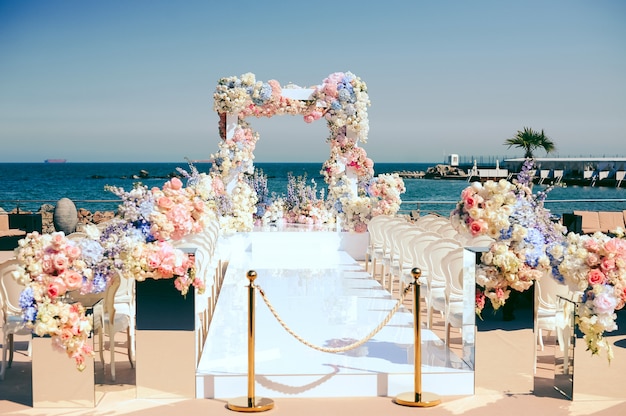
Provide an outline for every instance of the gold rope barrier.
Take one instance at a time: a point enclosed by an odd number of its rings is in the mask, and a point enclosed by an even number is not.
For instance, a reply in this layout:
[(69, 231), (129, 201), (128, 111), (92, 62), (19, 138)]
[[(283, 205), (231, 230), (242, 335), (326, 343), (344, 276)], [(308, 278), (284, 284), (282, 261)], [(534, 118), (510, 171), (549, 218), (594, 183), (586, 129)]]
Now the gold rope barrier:
[(416, 407), (430, 407), (438, 405), (442, 402), (437, 396), (432, 393), (423, 393), (421, 390), (421, 346), (420, 297), (420, 285), (418, 281), (422, 271), (418, 268), (414, 268), (410, 271), (415, 281), (412, 284), (414, 288), (414, 304), (413, 308), (415, 341), (414, 352), (414, 391), (410, 392), (402, 393), (396, 397), (395, 402), (400, 405)]
[(332, 348), (330, 347), (322, 347), (311, 343), (303, 338), (294, 331), (282, 320), (273, 306), (265, 295), (264, 291), (259, 287), (257, 287), (263, 299), (271, 312), (285, 330), (303, 344), (313, 349), (324, 352), (333, 353), (339, 353), (348, 351), (356, 348), (364, 344), (376, 335), (387, 324), (402, 305), (405, 297), (411, 286), (409, 285), (404, 289), (395, 305), (382, 322), (372, 331), (362, 339), (348, 345), (341, 347)]
[(258, 275), (255, 271), (251, 270), (246, 274), (249, 280), (248, 293), (249, 298), (248, 313), (248, 393), (247, 397), (241, 397), (233, 399), (227, 403), (227, 408), (234, 411), (247, 412), (256, 412), (269, 410), (274, 407), (274, 403), (272, 399), (255, 397), (255, 372), (254, 368), (255, 332), (255, 288), (254, 281)]

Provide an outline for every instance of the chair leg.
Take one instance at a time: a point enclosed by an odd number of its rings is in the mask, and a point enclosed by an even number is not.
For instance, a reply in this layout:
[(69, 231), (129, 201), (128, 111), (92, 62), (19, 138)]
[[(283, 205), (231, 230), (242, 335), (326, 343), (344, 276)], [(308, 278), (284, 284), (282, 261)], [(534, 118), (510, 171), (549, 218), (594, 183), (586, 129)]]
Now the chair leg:
[(110, 323), (109, 328), (109, 338), (110, 360), (110, 367), (111, 379), (114, 383), (116, 381), (115, 362), (115, 332), (114, 325)]
[(134, 369), (134, 358), (133, 349), (134, 351), (133, 344), (134, 338), (131, 334), (131, 330), (130, 326), (127, 330), (127, 348), (128, 358), (132, 369), (133, 367)]
[(104, 364), (103, 344), (103, 334), (104, 328), (105, 327), (101, 326), (98, 331), (98, 340), (99, 350), (100, 360), (104, 369), (105, 363)]
[(6, 358), (7, 352), (7, 334), (4, 334), (3, 338), (4, 338), (2, 346), (2, 360), (0, 370), (0, 380), (4, 380), (4, 376), (6, 368), (7, 360), (7, 356)]
[(8, 358), (8, 368), (11, 368), (13, 359), (14, 347), (14, 334), (10, 333), (8, 336), (9, 360)]

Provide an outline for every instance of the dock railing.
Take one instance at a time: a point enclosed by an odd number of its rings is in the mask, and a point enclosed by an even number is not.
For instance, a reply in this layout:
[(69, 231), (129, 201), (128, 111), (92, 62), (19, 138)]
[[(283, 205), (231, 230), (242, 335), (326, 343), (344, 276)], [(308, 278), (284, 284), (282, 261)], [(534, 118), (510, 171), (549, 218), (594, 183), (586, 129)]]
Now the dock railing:
[[(550, 210), (553, 214), (560, 217), (564, 213), (570, 213), (575, 210), (588, 211), (621, 211), (626, 210), (626, 199), (567, 199), (553, 200), (547, 199), (544, 202), (546, 208)], [(407, 200), (402, 202), (398, 215), (409, 215), (415, 217), (428, 214), (433, 213), (447, 217), (455, 208), (458, 201), (428, 200)]]

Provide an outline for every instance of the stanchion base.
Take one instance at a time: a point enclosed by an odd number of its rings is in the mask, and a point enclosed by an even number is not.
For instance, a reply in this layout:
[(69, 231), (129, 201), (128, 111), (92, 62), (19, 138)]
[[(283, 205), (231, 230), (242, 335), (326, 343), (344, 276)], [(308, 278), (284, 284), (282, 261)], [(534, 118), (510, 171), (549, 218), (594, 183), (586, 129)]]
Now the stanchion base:
[(414, 392), (405, 392), (407, 393), (402, 393), (395, 398), (395, 403), (405, 406), (418, 407), (432, 407), (440, 404), (441, 400), (438, 396), (433, 393), (424, 393), (418, 394)]
[(242, 412), (258, 412), (270, 410), (274, 407), (274, 402), (272, 399), (255, 397), (256, 398), (251, 399), (247, 397), (239, 397), (228, 401), (227, 407), (230, 410)]

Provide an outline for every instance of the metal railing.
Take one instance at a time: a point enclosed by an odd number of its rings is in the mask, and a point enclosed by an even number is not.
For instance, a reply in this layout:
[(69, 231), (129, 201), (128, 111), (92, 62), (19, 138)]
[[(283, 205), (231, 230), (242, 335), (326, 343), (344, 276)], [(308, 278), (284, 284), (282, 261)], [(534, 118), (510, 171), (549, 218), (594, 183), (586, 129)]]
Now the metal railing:
[[(565, 199), (553, 200), (547, 199), (544, 203), (546, 207), (554, 214), (559, 216), (563, 213), (569, 213), (575, 210), (588, 211), (621, 211), (626, 210), (626, 199)], [(455, 207), (458, 201), (425, 200), (402, 201), (399, 214), (404, 215), (424, 215), (430, 213), (435, 213), (444, 216), (448, 216)]]
[[(45, 204), (50, 204), (54, 206), (59, 200), (0, 200), (0, 208), (3, 208), (7, 212), (12, 211), (14, 208), (16, 213), (25, 212), (35, 212), (39, 211), (41, 206)], [(92, 209), (95, 207), (107, 207), (104, 210), (115, 210), (122, 201), (119, 199), (115, 199), (111, 200), (72, 200), (78, 209), (83, 208), (93, 210), (102, 210), (104, 209)], [(13, 208), (6, 209), (11, 206)]]

